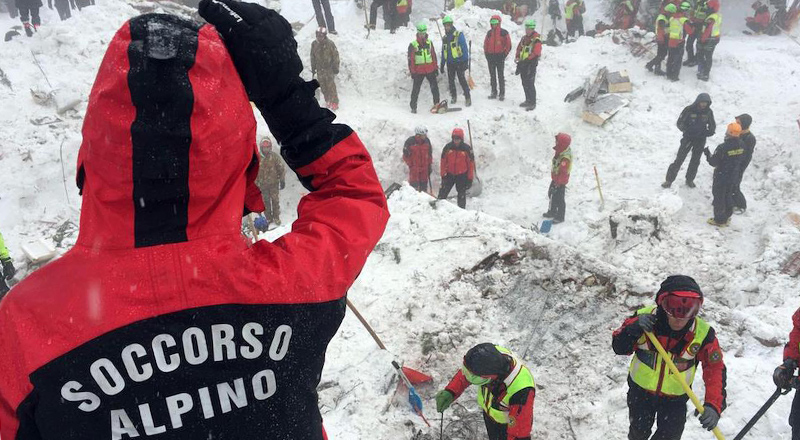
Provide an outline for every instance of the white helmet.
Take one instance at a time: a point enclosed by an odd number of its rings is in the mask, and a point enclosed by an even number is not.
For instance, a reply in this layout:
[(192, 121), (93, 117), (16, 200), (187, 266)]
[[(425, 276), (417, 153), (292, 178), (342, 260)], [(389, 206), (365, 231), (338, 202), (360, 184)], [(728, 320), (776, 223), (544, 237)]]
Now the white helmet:
[(327, 35), (328, 32), (326, 27), (319, 27), (316, 32), (317, 32), (318, 34)]
[(427, 135), (428, 130), (427, 129), (426, 127), (422, 126), (416, 126), (414, 132), (415, 130), (415, 135)]

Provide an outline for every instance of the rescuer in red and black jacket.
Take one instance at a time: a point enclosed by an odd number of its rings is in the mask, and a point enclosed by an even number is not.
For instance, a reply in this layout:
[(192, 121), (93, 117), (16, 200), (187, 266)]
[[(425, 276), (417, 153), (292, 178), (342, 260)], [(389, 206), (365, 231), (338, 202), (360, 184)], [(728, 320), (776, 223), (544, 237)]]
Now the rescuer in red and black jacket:
[(488, 99), (494, 99), (498, 98), (498, 84), (499, 86), (499, 99), (504, 101), (505, 91), (505, 86), (504, 67), (505, 61), (512, 48), (509, 32), (501, 27), (502, 20), (500, 15), (493, 15), (490, 20), (490, 29), (487, 33), (484, 42), (484, 51), (490, 73), (491, 94)]
[(628, 379), (629, 389), (627, 398), (630, 422), (628, 440), (649, 440), (653, 423), (658, 419), (658, 426), (653, 438), (679, 439), (684, 429), (688, 397), (677, 379), (668, 369), (664, 360), (644, 334), (649, 331), (654, 334), (682, 373), (688, 385), (692, 384), (698, 364), (702, 364), (705, 391), (704, 413), (699, 417), (703, 427), (711, 431), (716, 426), (721, 413), (726, 408), (726, 371), (722, 354), (714, 328), (696, 315), (703, 303), (703, 294), (695, 280), (685, 275), (667, 276), (656, 295), (656, 306), (642, 308), (624, 322), (613, 334), (612, 346), (616, 354), (632, 356)]
[(450, 142), (443, 148), (440, 165), (441, 181), (440, 191), (438, 195), (438, 199), (446, 199), (454, 186), (456, 187), (457, 195), (457, 203), (460, 208), (464, 209), (466, 206), (466, 192), (471, 187), (473, 182), (475, 169), (473, 148), (464, 142), (464, 131), (460, 128), (455, 128), (452, 133)]
[(753, 17), (746, 17), (746, 26), (753, 31), (757, 33), (762, 33), (768, 29), (771, 18), (769, 7), (759, 0), (758, 0), (750, 6), (756, 11)]
[(562, 223), (565, 218), (565, 208), (566, 210), (565, 197), (566, 185), (568, 184), (571, 172), (573, 160), (570, 146), (571, 142), (571, 137), (565, 133), (558, 133), (555, 138), (554, 154), (551, 165), (551, 182), (548, 192), (548, 197), (550, 202), (548, 211), (542, 215), (546, 218), (553, 218), (553, 224)]
[[(76, 180), (83, 196), (79, 239), (72, 250), (22, 281), (0, 304), (0, 350), (11, 355), (0, 357), (0, 435), (5, 440), (47, 440), (157, 438), (168, 439), (325, 439), (316, 393), (328, 344), (345, 316), (345, 295), (381, 236), (390, 214), (367, 149), (348, 126), (333, 124), (334, 115), (316, 104), (313, 84), (299, 78), (302, 67), (289, 23), (275, 12), (256, 5), (225, 0), (202, 0), (199, 13), (215, 26), (196, 24), (171, 15), (149, 14), (130, 19), (114, 36), (98, 72), (85, 118)], [(272, 243), (260, 240), (248, 249), (240, 233), (242, 213), (263, 211), (263, 202), (254, 181), (258, 171), (255, 121), (249, 100), (255, 103), (281, 147), (281, 155), (311, 193), (302, 198), (292, 231)]]
[[(778, 387), (784, 389), (788, 389), (794, 387), (800, 390), (800, 378), (794, 376), (800, 362), (800, 309), (798, 309), (793, 316), (793, 328), (789, 337), (789, 341), (785, 347), (784, 352), (784, 360), (783, 364), (777, 367), (773, 375), (773, 379)], [(789, 419), (789, 423), (792, 428), (792, 440), (796, 440), (800, 439), (800, 391), (796, 391)]]

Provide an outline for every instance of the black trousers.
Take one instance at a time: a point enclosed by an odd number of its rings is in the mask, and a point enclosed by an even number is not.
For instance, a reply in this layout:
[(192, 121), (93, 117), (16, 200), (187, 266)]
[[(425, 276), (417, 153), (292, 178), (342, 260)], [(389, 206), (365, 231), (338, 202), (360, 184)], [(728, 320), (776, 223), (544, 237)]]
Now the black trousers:
[(502, 54), (487, 54), (486, 56), (490, 72), (491, 90), (491, 95), (497, 95), (499, 85), (499, 96), (504, 97), (505, 95), (505, 87), (504, 68), (505, 56)]
[(697, 56), (698, 66), (698, 75), (709, 76), (713, 61), (712, 59), (714, 51), (718, 41), (714, 39), (698, 44), (698, 52)]
[(760, 24), (753, 21), (748, 21), (746, 24), (747, 27), (753, 31), (757, 33), (765, 32), (766, 28)]
[[(686, 403), (688, 398), (669, 398), (658, 396), (648, 393), (634, 384), (631, 384), (628, 392), (627, 401), (629, 412), (630, 427), (627, 440), (680, 440), (685, 427), (686, 417)], [(652, 426), (657, 419), (657, 428), (655, 433), (651, 438)]]
[(747, 209), (747, 202), (745, 197), (740, 188), (744, 173), (746, 169), (749, 164), (749, 160), (748, 162), (743, 163), (737, 179), (734, 186), (733, 191), (733, 208)]
[[(311, 0), (314, 9), (317, 22), (319, 27), (324, 27), (330, 31), (335, 32), (335, 24), (333, 15), (331, 11), (329, 0)], [(323, 13), (323, 8), (324, 10), (324, 16)]]
[(384, 7), (384, 16), (386, 20), (385, 28), (392, 30), (396, 29), (396, 2), (393, 0), (373, 0), (370, 9), (370, 25), (375, 26), (377, 19), (377, 11), (379, 7)]
[(71, 18), (71, 14), (70, 7), (68, 0), (55, 0), (54, 3), (57, 11), (61, 20), (63, 21), (69, 18)]
[(666, 181), (671, 183), (675, 180), (682, 165), (690, 151), (692, 153), (689, 165), (686, 174), (686, 182), (693, 182), (696, 176), (701, 157), (706, 144), (706, 138), (691, 138), (683, 137), (681, 141), (680, 146), (675, 161), (669, 166), (666, 177)]
[(10, 289), (8, 286), (4, 277), (0, 276), (0, 298), (1, 300)]
[(681, 68), (685, 42), (683, 42), (677, 47), (669, 48), (668, 52), (667, 67), (666, 71), (668, 78), (673, 79), (678, 79), (679, 77)]
[(582, 15), (580, 16), (576, 16), (571, 20), (567, 22), (567, 33), (568, 37), (573, 37), (576, 32), (581, 36), (584, 36), (584, 31)]
[(729, 220), (733, 213), (734, 205), (734, 200), (733, 193), (735, 186), (735, 182), (729, 177), (721, 178), (715, 175), (712, 189), (714, 218), (717, 223), (725, 223)]
[(410, 185), (415, 189), (420, 192), (426, 192), (428, 188), (428, 182), (410, 182)]
[(422, 83), (426, 78), (430, 85), (433, 98), (433, 104), (436, 105), (439, 101), (440, 98), (438, 84), (435, 71), (426, 75), (416, 74), (412, 75), (413, 82), (412, 87), (411, 101), (410, 103), (411, 109), (416, 110), (419, 95)]
[(449, 63), (447, 66), (448, 80), (450, 95), (453, 100), (457, 97), (457, 90), (455, 82), (456, 76), (457, 76), (465, 97), (470, 99), (470, 89), (465, 75), (466, 67), (466, 63)]
[(466, 207), (466, 192), (469, 187), (469, 181), (466, 172), (465, 174), (453, 175), (445, 175), (442, 179), (440, 191), (438, 195), (438, 199), (446, 199), (454, 186), (455, 186), (457, 193), (457, 205), (463, 209)]
[(702, 33), (702, 23), (693, 24), (693, 33), (687, 36), (686, 45), (687, 61), (695, 60), (696, 56), (695, 47), (696, 42), (697, 44), (697, 51), (700, 52), (700, 47), (697, 36)]
[(791, 410), (789, 421), (790, 426), (792, 426), (792, 440), (800, 440), (800, 391), (796, 391)]
[(525, 101), (536, 105), (536, 90), (535, 83), (538, 61), (520, 61), (519, 66), (520, 75), (525, 96)]
[(507, 440), (507, 425), (498, 423), (492, 419), (484, 412), (483, 416), (489, 440)]
[(562, 185), (558, 186), (551, 182), (548, 192), (548, 196), (550, 199), (550, 204), (548, 212), (552, 215), (555, 220), (564, 221), (566, 205), (565, 202), (565, 194), (566, 186)]
[(657, 53), (655, 57), (648, 63), (648, 67), (649, 66), (657, 67), (661, 71), (661, 65), (664, 60), (667, 56), (668, 52), (668, 45), (665, 41), (665, 43), (659, 43), (657, 49)]
[(39, 26), (41, 23), (39, 12), (39, 7), (19, 7), (20, 18), (23, 23), (31, 22), (35, 26)]

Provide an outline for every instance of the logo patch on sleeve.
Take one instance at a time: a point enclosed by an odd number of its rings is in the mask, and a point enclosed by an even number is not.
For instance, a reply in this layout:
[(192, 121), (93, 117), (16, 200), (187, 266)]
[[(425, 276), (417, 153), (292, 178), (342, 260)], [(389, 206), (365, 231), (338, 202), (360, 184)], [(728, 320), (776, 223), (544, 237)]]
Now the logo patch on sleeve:
[(711, 363), (715, 363), (720, 362), (722, 358), (722, 354), (719, 350), (715, 350), (710, 354), (709, 359)]

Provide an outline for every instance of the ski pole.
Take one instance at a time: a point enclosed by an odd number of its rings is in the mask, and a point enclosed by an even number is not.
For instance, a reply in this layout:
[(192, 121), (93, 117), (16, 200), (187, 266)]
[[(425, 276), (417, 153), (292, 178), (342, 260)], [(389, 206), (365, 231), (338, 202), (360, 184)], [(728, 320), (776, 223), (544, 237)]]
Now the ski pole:
[(597, 186), (600, 198), (601, 203), (600, 210), (602, 211), (604, 208), (604, 199), (599, 178), (599, 176), (596, 165), (594, 165), (594, 172), (596, 179)]
[(779, 386), (774, 393), (770, 397), (766, 402), (758, 411), (753, 417), (737, 435), (733, 440), (741, 440), (760, 419), (780, 396), (789, 393), (791, 389), (782, 390)]
[[(675, 376), (682, 387), (687, 394), (699, 413), (701, 414), (706, 410), (684, 379), (682, 375), (673, 362), (670, 355), (666, 352), (655, 336), (650, 332), (645, 332), (646, 336), (650, 340), (666, 363), (671, 373)], [(715, 427), (712, 431), (718, 440), (725, 440), (725, 438), (719, 429), (719, 427)]]
[(444, 412), (441, 413), (440, 426), (440, 440), (443, 440), (443, 426)]

